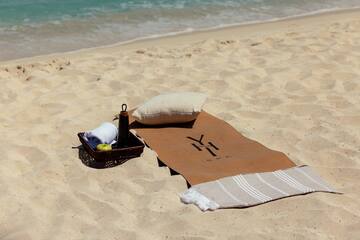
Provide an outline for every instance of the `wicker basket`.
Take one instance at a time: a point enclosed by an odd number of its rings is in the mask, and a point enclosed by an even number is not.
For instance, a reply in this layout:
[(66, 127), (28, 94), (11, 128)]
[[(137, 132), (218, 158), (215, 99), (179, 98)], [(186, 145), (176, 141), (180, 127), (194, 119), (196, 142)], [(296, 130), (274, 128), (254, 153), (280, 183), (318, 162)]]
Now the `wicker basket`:
[(82, 144), (85, 151), (97, 162), (120, 162), (120, 163), (124, 162), (129, 159), (138, 157), (142, 154), (144, 147), (144, 143), (137, 138), (134, 134), (130, 132), (129, 139), (129, 147), (117, 148), (107, 151), (100, 151), (92, 149), (92, 148), (84, 138), (84, 132), (79, 132), (78, 135), (79, 139)]

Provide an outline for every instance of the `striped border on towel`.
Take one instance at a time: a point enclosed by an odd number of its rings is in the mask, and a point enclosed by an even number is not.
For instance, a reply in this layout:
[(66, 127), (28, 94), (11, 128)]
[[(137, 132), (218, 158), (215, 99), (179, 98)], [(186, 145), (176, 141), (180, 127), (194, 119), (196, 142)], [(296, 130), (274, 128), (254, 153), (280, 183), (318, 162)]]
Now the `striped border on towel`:
[(242, 174), (192, 186), (192, 187), (180, 195), (182, 202), (187, 203), (192, 203), (198, 206), (202, 211), (210, 210), (214, 210), (218, 208), (244, 207), (248, 207), (287, 197), (305, 194), (313, 192), (323, 192), (338, 193), (318, 176), (309, 166), (299, 166), (288, 169), (262, 173)]

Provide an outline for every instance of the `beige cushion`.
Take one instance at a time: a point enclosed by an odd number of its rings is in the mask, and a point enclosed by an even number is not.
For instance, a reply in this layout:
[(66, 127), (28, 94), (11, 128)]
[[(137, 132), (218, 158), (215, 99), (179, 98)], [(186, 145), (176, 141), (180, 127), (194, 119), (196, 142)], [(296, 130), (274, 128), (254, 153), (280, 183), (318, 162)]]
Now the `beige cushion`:
[(140, 106), (134, 111), (132, 115), (135, 120), (143, 124), (152, 125), (175, 123), (180, 123), (189, 122), (195, 120), (198, 115), (201, 111), (204, 104), (206, 100), (206, 95), (202, 93), (190, 92), (178, 92), (176, 93), (171, 93), (159, 95), (149, 100)]

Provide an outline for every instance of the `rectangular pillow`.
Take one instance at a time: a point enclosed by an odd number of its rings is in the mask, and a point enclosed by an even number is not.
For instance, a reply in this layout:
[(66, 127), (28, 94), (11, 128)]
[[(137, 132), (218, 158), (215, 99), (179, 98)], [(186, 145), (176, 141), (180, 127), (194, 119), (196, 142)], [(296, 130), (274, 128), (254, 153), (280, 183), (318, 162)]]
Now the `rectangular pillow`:
[(143, 124), (150, 125), (168, 124), (175, 123), (182, 123), (189, 122), (195, 120), (198, 115), (202, 110), (202, 108), (206, 100), (207, 96), (202, 93), (190, 92), (177, 92), (175, 93), (170, 93), (162, 94), (152, 98), (138, 107), (132, 114), (135, 120)]

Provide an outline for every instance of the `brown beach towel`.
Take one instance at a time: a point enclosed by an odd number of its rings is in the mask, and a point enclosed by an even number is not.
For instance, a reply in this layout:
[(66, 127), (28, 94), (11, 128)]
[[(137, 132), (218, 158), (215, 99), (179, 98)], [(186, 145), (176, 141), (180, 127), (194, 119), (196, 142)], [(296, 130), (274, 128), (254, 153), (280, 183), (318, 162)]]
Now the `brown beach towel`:
[(257, 142), (242, 136), (239, 132), (226, 122), (211, 115), (203, 111), (199, 115), (195, 122), (183, 125), (156, 127), (152, 126), (148, 127), (138, 124), (131, 119), (131, 128), (134, 129), (139, 136), (144, 139), (145, 143), (158, 154), (158, 159), (174, 171), (182, 175), (187, 181), (191, 185), (207, 182), (219, 179), (224, 177), (247, 173), (252, 173), (269, 172), (281, 169), (287, 169), (296, 165), (283, 153), (269, 149)]

